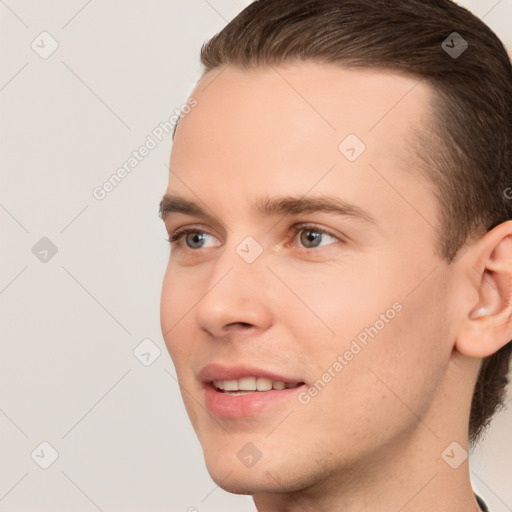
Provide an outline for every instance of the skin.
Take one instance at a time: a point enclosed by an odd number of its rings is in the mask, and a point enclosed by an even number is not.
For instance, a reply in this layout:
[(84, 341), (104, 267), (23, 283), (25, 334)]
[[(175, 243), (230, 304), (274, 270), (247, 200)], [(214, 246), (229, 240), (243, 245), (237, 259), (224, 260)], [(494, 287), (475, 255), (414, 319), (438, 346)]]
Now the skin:
[[(334, 65), (306, 62), (243, 71), (233, 66), (207, 73), (192, 92), (199, 104), (179, 122), (172, 151), (168, 192), (198, 202), (216, 216), (215, 222), (176, 212), (165, 217), (168, 234), (185, 225), (206, 233), (205, 247), (190, 248), (184, 237), (172, 247), (162, 289), (161, 322), (166, 345), (174, 363), (188, 415), (202, 445), (208, 471), (215, 482), (229, 492), (251, 494), (259, 511), (330, 511), (415, 512), (479, 510), (471, 488), (467, 459), (455, 470), (441, 456), (453, 441), (468, 449), (468, 421), (472, 392), (482, 357), (492, 354), (511, 339), (512, 222), (503, 223), (479, 239), (470, 241), (462, 257), (449, 266), (436, 251), (437, 203), (431, 187), (423, 178), (410, 143), (412, 134), (428, 118), (431, 89), (417, 80), (383, 70), (351, 70)], [(373, 324), (396, 302), (403, 307), (307, 405), (294, 398), (246, 419), (215, 418), (204, 410), (204, 391), (196, 376), (203, 366), (214, 361), (230, 365), (246, 363), (281, 373), (299, 376), (310, 385), (319, 379), (365, 328)], [(332, 194), (368, 211), (378, 223), (321, 212), (291, 216), (262, 216), (251, 206), (257, 197), (284, 195), (309, 196)], [(321, 245), (311, 248), (289, 228), (302, 222), (313, 223), (335, 236), (321, 235)], [(366, 150), (352, 163), (337, 148), (350, 132), (365, 142)], [(252, 263), (246, 263), (235, 250), (248, 235), (257, 240), (264, 252)], [(263, 455), (250, 469), (239, 461), (237, 452), (250, 441)], [(475, 318), (475, 311), (482, 307), (489, 308), (488, 316)]]

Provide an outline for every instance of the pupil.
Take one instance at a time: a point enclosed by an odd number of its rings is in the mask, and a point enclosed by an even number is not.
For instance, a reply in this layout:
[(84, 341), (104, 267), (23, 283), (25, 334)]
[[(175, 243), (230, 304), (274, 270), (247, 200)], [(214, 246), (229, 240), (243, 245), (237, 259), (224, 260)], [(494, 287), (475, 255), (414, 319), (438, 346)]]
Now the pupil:
[(320, 242), (321, 233), (312, 230), (308, 230), (303, 232), (304, 236), (302, 241), (306, 246), (311, 247), (315, 247), (319, 244), (314, 241)]
[(197, 248), (198, 247), (193, 244), (199, 243), (199, 247), (200, 247), (200, 243), (204, 238), (204, 233), (196, 234), (198, 233), (193, 233), (188, 235), (187, 236), (187, 244), (188, 246), (193, 248)]

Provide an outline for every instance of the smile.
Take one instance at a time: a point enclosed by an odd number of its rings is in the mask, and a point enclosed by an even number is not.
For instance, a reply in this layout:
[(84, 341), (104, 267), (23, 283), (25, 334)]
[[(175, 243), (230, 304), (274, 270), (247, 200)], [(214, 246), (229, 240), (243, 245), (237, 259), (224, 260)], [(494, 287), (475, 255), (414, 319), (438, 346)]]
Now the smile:
[(305, 388), (305, 384), (299, 383), (293, 385), (293, 387), (285, 387), (281, 389), (270, 388), (265, 390), (259, 390), (255, 389), (249, 390), (228, 390), (217, 388), (215, 384), (212, 382), (204, 385), (204, 402), (207, 409), (212, 415), (222, 418), (241, 419), (247, 417), (254, 417), (264, 412), (281, 414), (286, 407), (285, 400), (293, 400), (290, 404), (295, 404), (297, 399), (297, 394)]
[(282, 390), (296, 387), (304, 383), (291, 383), (277, 380), (275, 381), (265, 377), (250, 376), (234, 380), (214, 380), (213, 385), (218, 391), (231, 394), (231, 395), (236, 396), (256, 391), (260, 392), (264, 392), (272, 390)]

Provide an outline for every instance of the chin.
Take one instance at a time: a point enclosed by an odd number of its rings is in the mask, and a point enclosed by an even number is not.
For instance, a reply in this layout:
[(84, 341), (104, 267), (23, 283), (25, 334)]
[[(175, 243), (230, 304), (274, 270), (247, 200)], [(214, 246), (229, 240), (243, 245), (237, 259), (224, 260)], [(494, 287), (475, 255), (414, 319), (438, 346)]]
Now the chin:
[(235, 494), (242, 494), (251, 495), (257, 492), (262, 492), (273, 488), (279, 487), (278, 483), (270, 476), (274, 474), (279, 474), (279, 469), (273, 467), (269, 468), (268, 460), (264, 460), (263, 457), (255, 462), (247, 461), (244, 465), (243, 458), (243, 453), (238, 456), (239, 448), (235, 449), (218, 450), (220, 449), (204, 450), (205, 461), (208, 472), (213, 481), (220, 487), (226, 491)]
[(220, 487), (226, 491), (233, 494), (248, 495), (252, 495), (260, 493), (285, 491), (280, 483), (275, 481), (270, 475), (265, 474), (265, 470), (253, 468), (252, 469), (240, 471), (232, 466), (226, 473), (225, 467), (220, 468), (217, 464), (207, 464), (208, 472), (213, 481)]
[(245, 466), (239, 459), (235, 450), (229, 455), (213, 449), (211, 452), (205, 451), (205, 461), (208, 472), (213, 481), (220, 487), (226, 491), (234, 494), (249, 495), (264, 493), (296, 492), (307, 488), (315, 484), (321, 476), (319, 471), (310, 472), (306, 471), (301, 472), (297, 465), (285, 457), (280, 460), (263, 456), (258, 462), (251, 467)]
[(225, 491), (233, 494), (244, 495), (253, 495), (259, 492), (262, 492), (262, 486), (254, 482), (253, 478), (246, 477), (241, 479), (240, 475), (231, 474), (226, 477), (226, 475), (213, 472), (208, 469), (211, 478), (217, 485)]

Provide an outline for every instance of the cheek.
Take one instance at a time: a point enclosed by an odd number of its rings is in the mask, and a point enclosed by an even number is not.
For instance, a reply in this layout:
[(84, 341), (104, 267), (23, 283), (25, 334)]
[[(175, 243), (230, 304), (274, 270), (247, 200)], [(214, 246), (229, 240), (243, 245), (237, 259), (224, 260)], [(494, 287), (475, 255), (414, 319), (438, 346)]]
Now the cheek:
[(177, 275), (169, 264), (165, 274), (162, 287), (160, 306), (160, 320), (163, 337), (169, 353), (175, 364), (180, 357), (186, 352), (187, 348), (191, 344), (182, 342), (184, 337), (184, 326), (190, 319), (187, 314), (191, 307), (189, 304), (193, 304), (194, 299), (193, 292), (193, 287), (186, 285)]
[(347, 407), (354, 407), (358, 410), (357, 404), (351, 404), (351, 396), (367, 399), (378, 408), (387, 407), (386, 402), (395, 403), (399, 409), (403, 406), (393, 393), (420, 411), (432, 397), (443, 376), (450, 358), (452, 344), (444, 322), (445, 308), (438, 298), (441, 294), (448, 298), (448, 291), (443, 292), (443, 284), (436, 275), (416, 289), (417, 278), (395, 268), (394, 272), (369, 272), (371, 268), (378, 268), (378, 264), (368, 267), (366, 273), (348, 272), (339, 269), (326, 279), (317, 279), (316, 286), (303, 279), (297, 285), (297, 293), (324, 324), (315, 319), (305, 311), (296, 319), (304, 325), (308, 314), (316, 323), (316, 343), (304, 337), (304, 329), (297, 336), (305, 341), (302, 345), (313, 365), (316, 378), (324, 380), (322, 376), (329, 371), (337, 377), (324, 376), (331, 382), (316, 401), (336, 402), (340, 408), (339, 414), (343, 415)]
[[(368, 322), (368, 334), (366, 344), (362, 343), (355, 337), (347, 336), (348, 341), (337, 341), (329, 344), (329, 349), (320, 353), (321, 361), (317, 361), (315, 386), (319, 391), (313, 393), (309, 405), (305, 405), (304, 413), (309, 421), (303, 422), (311, 429), (315, 429), (314, 423), (319, 414), (323, 414), (323, 434), (343, 453), (350, 456), (350, 446), (359, 451), (371, 450), (375, 443), (382, 444), (417, 427), (417, 417), (424, 417), (438, 391), (444, 370), (444, 363), (432, 345), (427, 346), (434, 329), (425, 322), (418, 322), (412, 310), (407, 311), (408, 304), (404, 304), (404, 308), (380, 330), (372, 331)], [(415, 326), (420, 324), (425, 329), (418, 334)], [(311, 352), (310, 357), (317, 357), (317, 353)]]
[(192, 292), (193, 287), (182, 284), (175, 273), (171, 273), (168, 267), (165, 275), (162, 288), (160, 310), (161, 327), (166, 347), (175, 367), (176, 375), (180, 383), (180, 391), (184, 405), (194, 426), (197, 422), (197, 413), (194, 407), (195, 400), (191, 398), (190, 393), (195, 393), (193, 385), (190, 381), (190, 375), (187, 371), (189, 362), (193, 355), (195, 348), (190, 339), (193, 331), (192, 323), (193, 317), (189, 312), (193, 303), (197, 301)]
[[(285, 320), (281, 317), (288, 325), (316, 326), (316, 337), (323, 339), (321, 344), (315, 343), (313, 347), (317, 356), (321, 347), (330, 351), (342, 351), (350, 345), (350, 341), (359, 334), (364, 338), (364, 329), (372, 325), (377, 321), (381, 324), (380, 315), (388, 311), (388, 316), (394, 317), (396, 312), (393, 306), (399, 297), (391, 286), (386, 286), (379, 280), (375, 278), (375, 263), (369, 262), (365, 265), (354, 266), (354, 262), (346, 261), (341, 264), (310, 266), (299, 269), (291, 267), (284, 269), (281, 274), (283, 281), (292, 284), (292, 288), (299, 300), (288, 293), (282, 293), (281, 301), (293, 306), (294, 319), (290, 312)], [(373, 274), (369, 271), (373, 268)]]
[[(395, 308), (386, 310), (386, 300), (381, 308), (377, 308), (362, 329), (350, 337), (347, 355), (352, 358), (342, 372), (343, 376), (337, 383), (338, 391), (345, 397), (339, 405), (340, 418), (348, 406), (359, 416), (358, 421), (367, 425), (371, 429), (378, 425), (392, 424), (395, 429), (411, 427), (417, 419), (411, 412), (421, 417), (426, 413), (439, 390), (449, 363), (452, 347), (449, 333), (443, 320), (443, 307), (437, 299), (440, 290), (434, 283), (431, 287), (427, 285), (413, 294), (399, 297)], [(358, 407), (357, 402), (363, 398), (367, 405), (363, 408)], [(354, 342), (358, 348), (354, 350)], [(364, 339), (361, 343), (361, 333)]]
[(168, 267), (165, 274), (162, 286), (160, 305), (160, 318), (161, 328), (164, 338), (167, 343), (168, 334), (173, 324), (174, 309), (173, 305), (174, 303), (173, 292), (169, 269)]

